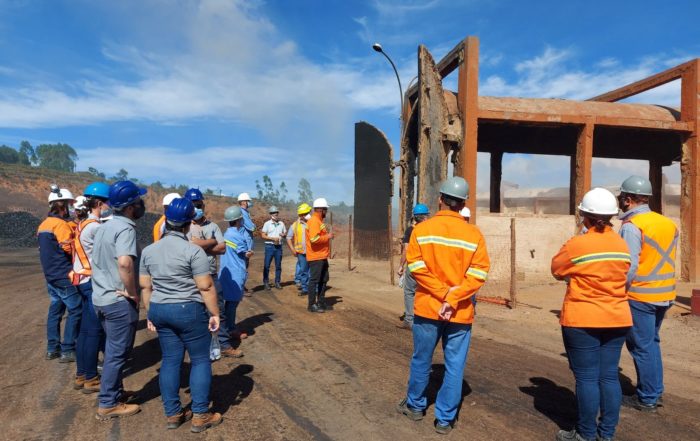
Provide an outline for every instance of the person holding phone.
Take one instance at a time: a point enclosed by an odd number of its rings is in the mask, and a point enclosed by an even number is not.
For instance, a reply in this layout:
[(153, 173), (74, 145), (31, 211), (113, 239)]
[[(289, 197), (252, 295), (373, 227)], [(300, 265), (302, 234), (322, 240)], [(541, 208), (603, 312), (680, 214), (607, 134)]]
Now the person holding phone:
[[(157, 331), (162, 353), (162, 361), (159, 376), (159, 385), (166, 416), (168, 429), (175, 429), (192, 418), (191, 431), (197, 433), (222, 423), (222, 415), (209, 411), (209, 399), (212, 376), (209, 350), (212, 337), (210, 333), (218, 331), (220, 323), (217, 295), (210, 272), (210, 264), (206, 254), (202, 248), (191, 243), (187, 238), (191, 223), (195, 216), (195, 207), (190, 199), (176, 198), (166, 209), (166, 219), (165, 232), (161, 240), (145, 248), (142, 254), (139, 280), (145, 307), (148, 312), (147, 328), (152, 331)], [(189, 383), (192, 400), (191, 409), (183, 408), (179, 395), (181, 369), (185, 350), (189, 353), (191, 367)]]

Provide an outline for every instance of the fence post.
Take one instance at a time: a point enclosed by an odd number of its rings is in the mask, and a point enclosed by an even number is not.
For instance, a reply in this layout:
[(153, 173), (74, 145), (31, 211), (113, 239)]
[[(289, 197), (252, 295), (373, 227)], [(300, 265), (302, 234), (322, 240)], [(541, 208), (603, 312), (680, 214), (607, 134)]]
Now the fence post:
[(510, 308), (513, 309), (516, 307), (517, 303), (516, 266), (516, 228), (515, 217), (512, 217), (510, 221), (510, 262), (511, 266), (510, 277)]
[(393, 246), (393, 242), (392, 235), (393, 237), (392, 226), (392, 207), (390, 202), (388, 205), (388, 244), (390, 267), (390, 282), (392, 286), (395, 285), (394, 266)]
[(348, 224), (349, 225), (348, 230), (348, 271), (351, 271), (352, 269), (351, 263), (352, 259), (352, 248), (353, 230), (352, 215), (353, 214), (349, 215)]

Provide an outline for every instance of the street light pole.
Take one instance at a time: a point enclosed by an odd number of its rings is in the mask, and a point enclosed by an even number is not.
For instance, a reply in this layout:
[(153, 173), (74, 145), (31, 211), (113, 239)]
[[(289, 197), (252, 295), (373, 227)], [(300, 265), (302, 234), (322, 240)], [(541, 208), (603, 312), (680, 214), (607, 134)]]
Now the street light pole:
[(391, 65), (395, 73), (399, 88), (400, 94), (400, 100), (401, 104), (400, 115), (402, 120), (403, 110), (403, 94), (402, 87), (399, 75), (396, 67), (394, 63), (390, 57), (383, 50), (382, 46), (378, 43), (373, 43), (372, 47), (375, 51), (380, 53), (385, 56)]

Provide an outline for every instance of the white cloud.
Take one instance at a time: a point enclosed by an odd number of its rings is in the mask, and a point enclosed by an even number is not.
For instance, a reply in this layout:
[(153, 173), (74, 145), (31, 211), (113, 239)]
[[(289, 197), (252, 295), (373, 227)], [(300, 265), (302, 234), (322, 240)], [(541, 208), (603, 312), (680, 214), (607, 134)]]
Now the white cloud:
[(439, 5), (440, 0), (431, 0), (427, 1), (415, 0), (373, 0), (372, 5), (377, 12), (381, 15), (392, 17), (400, 16), (406, 14), (413, 13), (417, 13), (435, 8)]

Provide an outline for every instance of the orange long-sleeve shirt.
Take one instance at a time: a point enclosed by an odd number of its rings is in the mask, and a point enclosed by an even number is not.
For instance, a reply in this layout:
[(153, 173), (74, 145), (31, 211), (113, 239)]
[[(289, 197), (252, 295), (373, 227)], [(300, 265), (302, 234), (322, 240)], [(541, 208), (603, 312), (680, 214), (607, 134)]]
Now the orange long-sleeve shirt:
[(625, 327), (633, 325), (625, 286), (630, 265), (630, 255), (625, 241), (608, 226), (602, 233), (592, 229), (582, 235), (576, 236), (569, 240), (553, 258), (551, 264), (552, 274), (559, 279), (569, 279), (568, 286), (561, 311), (560, 322), (561, 326), (592, 328)]
[(166, 220), (165, 215), (162, 215), (159, 219), (155, 224), (153, 228), (153, 241), (154, 243), (161, 239), (164, 231), (164, 225)]
[(483, 235), (477, 227), (466, 223), (459, 213), (444, 210), (438, 212), (434, 217), (415, 226), (406, 253), (408, 268), (417, 283), (414, 304), (414, 313), (418, 316), (435, 320), (439, 319), (438, 313), (443, 303), (448, 302), (455, 310), (451, 322), (468, 324), (473, 322), (474, 308), (470, 298), (480, 289), (487, 279), (490, 263)]
[(314, 211), (314, 213), (307, 223), (306, 246), (306, 256), (308, 261), (315, 261), (329, 258), (330, 248), (330, 240), (326, 226), (324, 223), (320, 213)]

